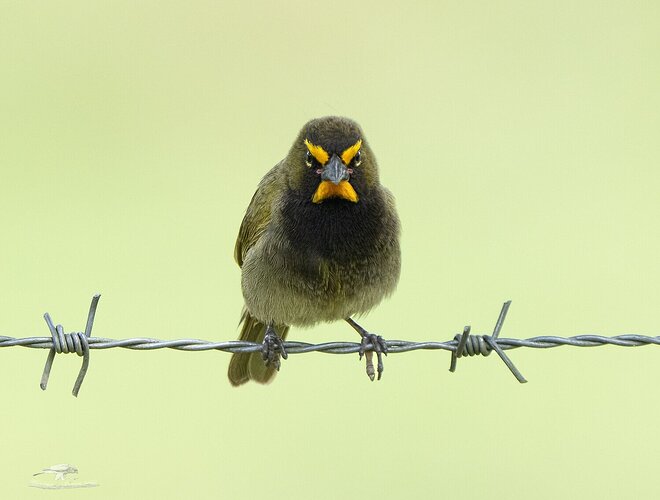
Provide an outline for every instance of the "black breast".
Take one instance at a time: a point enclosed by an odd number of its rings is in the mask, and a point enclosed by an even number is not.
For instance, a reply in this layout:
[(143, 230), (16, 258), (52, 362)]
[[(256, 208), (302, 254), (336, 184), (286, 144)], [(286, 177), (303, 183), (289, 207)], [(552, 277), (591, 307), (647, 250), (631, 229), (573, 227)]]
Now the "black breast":
[(320, 257), (342, 263), (365, 259), (382, 249), (393, 236), (392, 231), (394, 223), (391, 215), (388, 211), (382, 196), (378, 191), (372, 190), (368, 197), (363, 197), (356, 203), (341, 199), (329, 199), (318, 204), (312, 203), (309, 198), (292, 191), (286, 196), (282, 211), (284, 232), (291, 246), (298, 255), (304, 256), (313, 261)]

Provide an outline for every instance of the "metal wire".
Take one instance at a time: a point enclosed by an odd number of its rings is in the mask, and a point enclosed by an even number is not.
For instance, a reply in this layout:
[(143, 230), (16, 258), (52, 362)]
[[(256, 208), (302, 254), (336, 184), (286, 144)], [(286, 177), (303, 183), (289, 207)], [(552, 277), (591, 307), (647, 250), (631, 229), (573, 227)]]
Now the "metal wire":
[[(187, 339), (165, 340), (150, 338), (113, 339), (90, 336), (100, 295), (95, 295), (90, 306), (85, 332), (64, 333), (62, 325), (54, 326), (48, 312), (44, 316), (51, 333), (51, 337), (37, 337), (17, 338), (0, 336), (0, 348), (17, 346), (50, 350), (41, 380), (41, 387), (45, 391), (55, 354), (75, 352), (84, 359), (72, 392), (76, 397), (89, 366), (89, 351), (95, 349), (121, 348), (135, 350), (173, 349), (183, 351), (204, 351), (213, 350), (236, 353), (261, 352), (262, 344), (242, 341), (213, 342), (199, 339)], [(608, 345), (623, 347), (633, 347), (645, 345), (660, 345), (660, 337), (634, 334), (626, 334), (610, 337), (592, 334), (580, 335), (570, 337), (548, 336), (539, 336), (526, 339), (498, 338), (511, 302), (507, 301), (503, 305), (492, 335), (473, 335), (469, 326), (465, 327), (462, 334), (457, 334), (453, 340), (442, 342), (435, 341), (421, 342), (398, 340), (385, 340), (389, 353), (400, 353), (418, 350), (446, 350), (452, 353), (450, 371), (455, 371), (458, 358), (478, 355), (487, 356), (494, 350), (520, 383), (526, 383), (525, 379), (504, 351), (523, 347), (544, 349), (562, 346), (589, 347)], [(293, 341), (285, 341), (284, 346), (288, 354), (299, 354), (313, 352), (336, 354), (358, 353), (363, 346), (356, 342), (332, 342), (315, 344)], [(373, 350), (373, 346), (367, 343), (366, 350)]]

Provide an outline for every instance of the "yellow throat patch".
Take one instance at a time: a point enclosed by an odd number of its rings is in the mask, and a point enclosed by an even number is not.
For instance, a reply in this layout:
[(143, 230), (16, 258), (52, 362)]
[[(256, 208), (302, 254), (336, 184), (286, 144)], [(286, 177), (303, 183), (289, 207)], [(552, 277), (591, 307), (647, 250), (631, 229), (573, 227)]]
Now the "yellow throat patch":
[(320, 203), (325, 200), (331, 198), (340, 198), (345, 199), (354, 203), (357, 203), (358, 199), (358, 195), (348, 181), (344, 180), (337, 185), (330, 181), (325, 180), (321, 182), (314, 194), (312, 200), (313, 203)]

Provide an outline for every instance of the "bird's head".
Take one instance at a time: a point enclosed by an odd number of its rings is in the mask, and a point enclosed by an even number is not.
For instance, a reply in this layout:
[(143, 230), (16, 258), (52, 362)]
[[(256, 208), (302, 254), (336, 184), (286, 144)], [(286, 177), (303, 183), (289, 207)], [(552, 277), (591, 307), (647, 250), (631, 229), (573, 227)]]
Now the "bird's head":
[(287, 157), (286, 174), (291, 188), (304, 195), (308, 195), (311, 202), (318, 204), (331, 199), (342, 200), (353, 203), (358, 203), (361, 196), (367, 196), (371, 188), (379, 184), (376, 160), (358, 124), (347, 118), (330, 116), (312, 120), (305, 125), (293, 145)]

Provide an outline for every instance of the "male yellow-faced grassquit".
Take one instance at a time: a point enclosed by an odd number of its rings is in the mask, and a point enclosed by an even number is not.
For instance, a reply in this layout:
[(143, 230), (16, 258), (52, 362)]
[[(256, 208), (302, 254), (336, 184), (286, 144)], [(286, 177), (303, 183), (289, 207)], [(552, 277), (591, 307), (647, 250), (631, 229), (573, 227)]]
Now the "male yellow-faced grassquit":
[(286, 157), (267, 173), (260, 183), (246, 211), (235, 246), (235, 258), (242, 270), (242, 289), (245, 302), (240, 339), (263, 344), (262, 352), (238, 353), (232, 355), (228, 375), (232, 385), (240, 385), (251, 379), (264, 384), (270, 381), (280, 366), (280, 356), (287, 358), (282, 342), (291, 326), (308, 326), (324, 321), (346, 320), (362, 337), (360, 356), (370, 344), (378, 356), (378, 379), (382, 371), (382, 353), (387, 353), (387, 344), (380, 336), (369, 333), (357, 324), (351, 317), (368, 312), (395, 289), (400, 271), (399, 222), (392, 193), (380, 184), (376, 159), (359, 125), (350, 119), (332, 116), (312, 120), (303, 127)]

